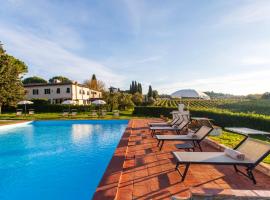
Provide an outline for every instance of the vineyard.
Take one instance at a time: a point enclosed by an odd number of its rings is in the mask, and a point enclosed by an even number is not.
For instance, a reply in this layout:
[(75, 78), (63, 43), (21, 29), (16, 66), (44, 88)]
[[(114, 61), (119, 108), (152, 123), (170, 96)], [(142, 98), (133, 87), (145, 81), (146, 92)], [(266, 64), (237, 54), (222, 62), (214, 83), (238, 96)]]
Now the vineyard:
[(219, 99), (211, 100), (191, 99), (173, 100), (165, 99), (161, 99), (157, 101), (156, 101), (154, 105), (154, 106), (163, 107), (169, 107), (173, 108), (173, 107), (177, 108), (177, 105), (181, 103), (185, 105), (187, 109), (219, 109), (226, 110), (234, 112), (253, 113), (255, 114), (270, 115), (270, 100), (250, 100), (228, 99)]
[(175, 100), (163, 99), (161, 99), (155, 102), (155, 106), (164, 107), (177, 107), (180, 103), (185, 105), (186, 107), (191, 109), (194, 108), (218, 108), (226, 104), (231, 104), (235, 103), (240, 100), (229, 100), (225, 99), (215, 100), (207, 100), (193, 99)]

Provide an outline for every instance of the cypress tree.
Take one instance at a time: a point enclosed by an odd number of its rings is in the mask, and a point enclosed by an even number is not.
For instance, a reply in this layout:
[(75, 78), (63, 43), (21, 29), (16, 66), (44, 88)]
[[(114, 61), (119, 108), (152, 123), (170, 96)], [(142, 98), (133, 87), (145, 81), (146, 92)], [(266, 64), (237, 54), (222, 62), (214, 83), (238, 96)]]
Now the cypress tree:
[(151, 97), (153, 97), (153, 91), (151, 85), (149, 85), (148, 94), (149, 99)]
[(132, 81), (132, 88), (131, 93), (134, 94), (134, 81)]
[(134, 88), (134, 92), (135, 94), (138, 90), (138, 86), (136, 81), (135, 80)]
[(142, 93), (142, 87), (141, 83), (138, 83), (138, 91), (141, 95)]

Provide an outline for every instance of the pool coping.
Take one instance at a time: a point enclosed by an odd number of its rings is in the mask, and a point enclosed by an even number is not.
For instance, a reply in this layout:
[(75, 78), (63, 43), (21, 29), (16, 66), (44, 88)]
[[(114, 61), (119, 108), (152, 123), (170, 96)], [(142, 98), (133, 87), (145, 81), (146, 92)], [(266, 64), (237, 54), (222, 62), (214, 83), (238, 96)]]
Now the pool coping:
[(110, 200), (114, 200), (117, 195), (119, 181), (123, 170), (123, 166), (125, 159), (128, 146), (129, 137), (132, 131), (133, 125), (133, 119), (129, 120), (129, 121), (127, 126), (116, 148), (114, 154), (111, 159), (95, 192), (93, 196), (93, 200), (105, 200), (103, 199)]
[(11, 129), (9, 128), (14, 128), (29, 124), (33, 122), (33, 120), (29, 121), (24, 121), (16, 122), (12, 124), (8, 124), (0, 125), (0, 130)]

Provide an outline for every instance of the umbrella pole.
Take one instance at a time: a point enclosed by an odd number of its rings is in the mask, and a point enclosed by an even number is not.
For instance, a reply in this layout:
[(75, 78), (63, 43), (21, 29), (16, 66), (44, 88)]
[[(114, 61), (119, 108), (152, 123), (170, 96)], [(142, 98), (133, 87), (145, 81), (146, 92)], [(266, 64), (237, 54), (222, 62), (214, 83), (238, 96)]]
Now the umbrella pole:
[(25, 106), (25, 117), (26, 115), (26, 104), (24, 104)]

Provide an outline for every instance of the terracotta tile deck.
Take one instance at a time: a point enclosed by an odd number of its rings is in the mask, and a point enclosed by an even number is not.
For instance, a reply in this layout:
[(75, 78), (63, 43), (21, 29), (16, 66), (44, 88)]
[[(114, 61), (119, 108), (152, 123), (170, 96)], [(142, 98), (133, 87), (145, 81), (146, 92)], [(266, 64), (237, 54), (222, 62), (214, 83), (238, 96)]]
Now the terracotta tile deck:
[[(159, 151), (156, 139), (152, 138), (148, 130), (147, 123), (150, 120), (135, 120), (130, 121), (127, 129), (123, 136), (113, 157), (105, 173), (95, 194), (94, 199), (117, 199), (121, 200), (142, 199), (168, 199), (172, 196), (188, 197), (190, 194), (190, 189), (196, 187), (201, 188), (226, 189), (251, 190), (270, 190), (270, 178), (258, 171), (254, 171), (258, 183), (255, 185), (248, 179), (242, 175), (236, 173), (232, 166), (193, 165), (191, 165), (186, 178), (184, 182), (180, 182), (180, 176), (175, 169), (175, 163), (171, 151), (177, 150), (174, 145), (174, 142), (168, 142), (164, 144), (162, 151)], [(217, 150), (203, 144), (203, 151), (217, 151)]]

